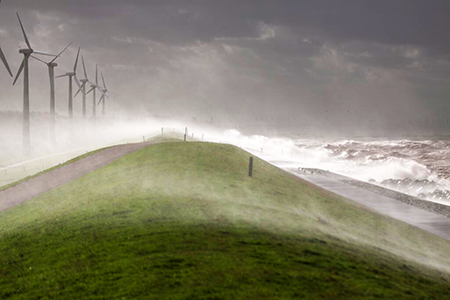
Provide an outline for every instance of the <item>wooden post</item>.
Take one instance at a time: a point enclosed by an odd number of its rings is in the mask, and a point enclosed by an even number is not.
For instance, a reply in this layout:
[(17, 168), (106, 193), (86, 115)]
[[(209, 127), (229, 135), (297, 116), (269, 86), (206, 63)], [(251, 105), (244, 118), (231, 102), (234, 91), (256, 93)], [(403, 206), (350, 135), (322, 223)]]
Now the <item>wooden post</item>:
[(251, 177), (252, 177), (253, 171), (253, 157), (250, 157), (249, 161), (249, 165), (248, 176)]
[(185, 128), (184, 141), (186, 141), (187, 137), (187, 131), (188, 133), (187, 127)]
[(161, 129), (161, 135), (163, 135), (163, 126)]

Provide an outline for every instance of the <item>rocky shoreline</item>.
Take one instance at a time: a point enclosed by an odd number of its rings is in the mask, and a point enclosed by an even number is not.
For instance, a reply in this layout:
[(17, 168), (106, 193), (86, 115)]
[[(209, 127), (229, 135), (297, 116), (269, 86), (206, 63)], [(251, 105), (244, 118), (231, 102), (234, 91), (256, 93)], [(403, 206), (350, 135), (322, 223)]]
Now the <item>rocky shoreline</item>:
[(444, 205), (442, 204), (424, 200), (402, 193), (395, 191), (376, 185), (357, 180), (344, 176), (327, 171), (319, 169), (307, 168), (308, 169), (303, 169), (303, 171), (312, 173), (317, 174), (338, 180), (340, 182), (371, 191), (380, 195), (388, 197), (405, 203), (430, 212), (438, 214), (445, 217), (450, 218), (450, 206)]

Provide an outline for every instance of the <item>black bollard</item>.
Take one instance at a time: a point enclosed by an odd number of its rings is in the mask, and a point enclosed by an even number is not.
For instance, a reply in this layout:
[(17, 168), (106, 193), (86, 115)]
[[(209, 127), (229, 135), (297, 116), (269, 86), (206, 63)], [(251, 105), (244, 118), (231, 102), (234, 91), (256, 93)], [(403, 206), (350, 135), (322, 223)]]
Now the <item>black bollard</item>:
[(249, 162), (249, 167), (248, 176), (251, 177), (252, 177), (253, 171), (253, 157), (250, 157)]

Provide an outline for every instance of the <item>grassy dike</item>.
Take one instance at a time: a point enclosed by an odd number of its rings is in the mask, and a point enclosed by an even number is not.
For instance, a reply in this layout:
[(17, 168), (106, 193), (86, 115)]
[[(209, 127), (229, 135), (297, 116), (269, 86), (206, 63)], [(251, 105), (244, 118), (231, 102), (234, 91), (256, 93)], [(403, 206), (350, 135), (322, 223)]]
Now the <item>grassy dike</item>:
[(369, 211), (351, 202), (315, 187), (256, 158), (253, 179), (246, 176), (249, 154), (234, 146), (199, 142), (173, 142), (152, 145), (122, 158), (76, 181), (41, 195), (21, 205), (0, 213), (0, 299), (36, 299), (40, 298), (81, 299), (292, 299), (300, 298), (316, 299), (387, 299), (450, 299), (450, 243), (416, 228)]

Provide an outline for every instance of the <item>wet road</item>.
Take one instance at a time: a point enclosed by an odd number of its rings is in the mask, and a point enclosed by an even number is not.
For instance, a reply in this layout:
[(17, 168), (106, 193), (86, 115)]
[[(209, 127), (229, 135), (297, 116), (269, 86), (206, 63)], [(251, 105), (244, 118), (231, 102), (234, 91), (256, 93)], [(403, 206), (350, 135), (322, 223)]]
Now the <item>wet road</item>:
[(375, 211), (425, 230), (450, 241), (450, 218), (435, 214), (399, 201), (364, 189), (340, 182), (338, 180), (317, 174), (312, 174), (308, 172), (304, 172), (295, 168), (283, 168), (303, 179), (327, 190), (363, 205)]

